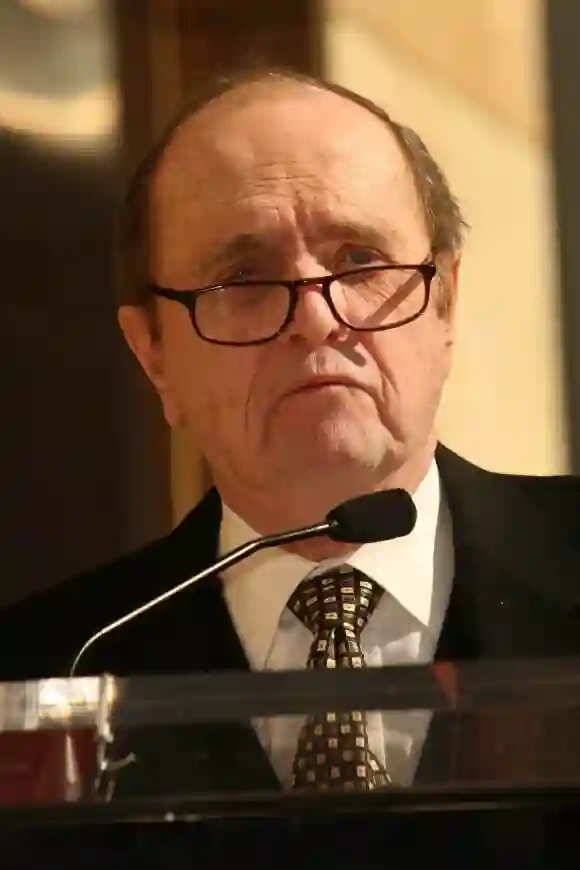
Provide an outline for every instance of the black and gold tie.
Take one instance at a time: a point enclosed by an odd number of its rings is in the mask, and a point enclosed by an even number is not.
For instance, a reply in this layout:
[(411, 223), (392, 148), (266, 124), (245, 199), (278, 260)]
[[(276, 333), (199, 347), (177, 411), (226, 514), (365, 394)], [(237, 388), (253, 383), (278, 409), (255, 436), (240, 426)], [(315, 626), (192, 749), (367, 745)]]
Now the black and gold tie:
[[(302, 581), (288, 602), (288, 606), (314, 635), (306, 667), (341, 667), (358, 668), (366, 666), (360, 642), (361, 634), (383, 593), (379, 586), (363, 574), (347, 566), (342, 566), (334, 570)], [(367, 791), (390, 784), (390, 778), (371, 751), (369, 745), (366, 712), (329, 712), (308, 717), (300, 733), (293, 768), (293, 784), (295, 788), (317, 790)]]

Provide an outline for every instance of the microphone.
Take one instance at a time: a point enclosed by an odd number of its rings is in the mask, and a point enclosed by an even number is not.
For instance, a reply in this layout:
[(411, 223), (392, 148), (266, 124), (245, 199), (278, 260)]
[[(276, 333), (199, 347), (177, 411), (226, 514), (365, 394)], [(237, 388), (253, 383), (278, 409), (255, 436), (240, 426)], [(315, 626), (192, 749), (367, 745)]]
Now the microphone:
[(337, 506), (327, 514), (326, 521), (330, 527), (327, 534), (332, 540), (349, 543), (369, 543), (389, 540), (407, 535), (412, 531), (416, 523), (417, 511), (412, 497), (404, 489), (392, 489), (368, 494), (348, 500)]
[(402, 489), (392, 489), (363, 495), (346, 501), (330, 511), (324, 522), (290, 531), (257, 538), (237, 548), (205, 569), (105, 626), (88, 639), (75, 656), (68, 677), (73, 678), (82, 657), (96, 641), (196, 583), (234, 565), (258, 551), (263, 549), (316, 537), (326, 536), (337, 542), (360, 544), (391, 540), (408, 534), (413, 530), (416, 520), (416, 507), (410, 494)]

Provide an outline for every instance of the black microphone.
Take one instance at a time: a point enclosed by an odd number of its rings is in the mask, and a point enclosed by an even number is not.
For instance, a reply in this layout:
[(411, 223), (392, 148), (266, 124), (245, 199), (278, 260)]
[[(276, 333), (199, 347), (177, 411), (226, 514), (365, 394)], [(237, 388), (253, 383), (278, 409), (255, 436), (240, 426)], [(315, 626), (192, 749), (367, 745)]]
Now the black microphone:
[(415, 526), (417, 514), (414, 502), (408, 492), (402, 489), (393, 489), (368, 494), (348, 500), (331, 510), (326, 516), (327, 524), (331, 526), (327, 533), (332, 540), (350, 543), (368, 543), (389, 540), (408, 535)]
[(362, 544), (389, 540), (407, 535), (413, 530), (416, 520), (416, 507), (410, 494), (402, 489), (392, 489), (363, 495), (346, 501), (329, 512), (324, 522), (287, 532), (265, 536), (251, 541), (237, 548), (202, 571), (126, 614), (98, 631), (87, 640), (74, 658), (69, 674), (72, 679), (83, 655), (99, 639), (184, 590), (195, 583), (234, 565), (258, 551), (267, 548), (316, 537), (327, 536), (336, 542)]

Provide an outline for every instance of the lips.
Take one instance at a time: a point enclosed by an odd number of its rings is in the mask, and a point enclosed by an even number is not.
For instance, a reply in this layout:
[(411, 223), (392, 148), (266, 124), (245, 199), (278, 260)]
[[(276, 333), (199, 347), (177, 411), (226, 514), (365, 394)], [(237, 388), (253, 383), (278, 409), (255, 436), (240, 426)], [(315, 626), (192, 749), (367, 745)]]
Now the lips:
[(314, 376), (301, 382), (290, 390), (288, 394), (291, 394), (329, 387), (336, 386), (341, 386), (361, 389), (365, 389), (361, 384), (351, 379), (338, 376)]

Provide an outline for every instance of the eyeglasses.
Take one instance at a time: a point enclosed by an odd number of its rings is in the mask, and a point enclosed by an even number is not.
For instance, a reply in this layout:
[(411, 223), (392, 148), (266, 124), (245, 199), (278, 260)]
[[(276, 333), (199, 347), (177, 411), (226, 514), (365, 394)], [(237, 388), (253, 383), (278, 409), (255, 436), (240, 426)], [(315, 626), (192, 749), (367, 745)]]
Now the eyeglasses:
[(276, 339), (291, 323), (297, 307), (300, 288), (319, 285), (321, 294), (338, 322), (352, 330), (363, 332), (383, 331), (400, 327), (420, 317), (428, 307), (432, 282), (437, 272), (434, 262), (417, 264), (386, 265), (375, 267), (364, 267), (322, 277), (275, 281), (265, 280), (253, 281), (241, 280), (194, 290), (176, 290), (149, 284), (148, 290), (155, 295), (183, 304), (188, 310), (195, 330), (201, 339), (214, 344), (233, 346), (259, 345)]

